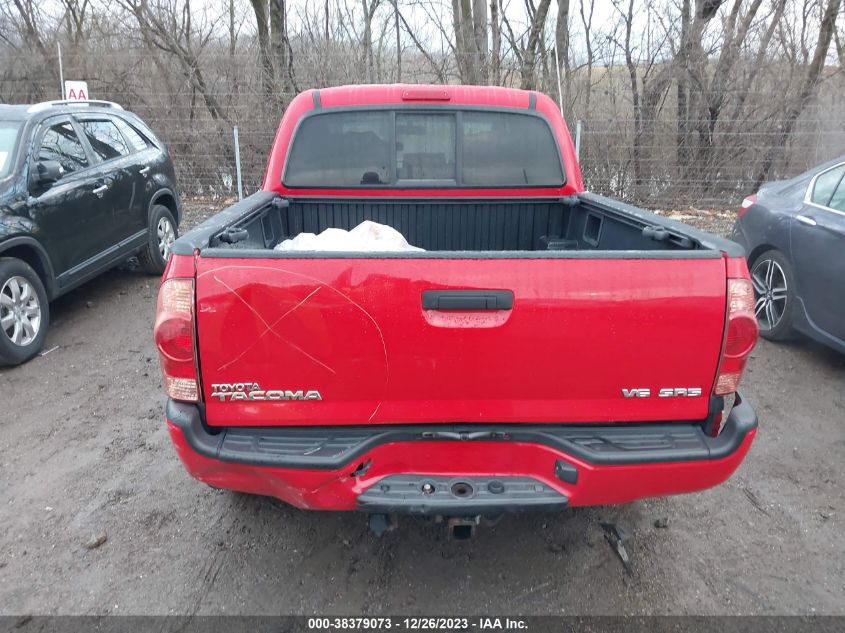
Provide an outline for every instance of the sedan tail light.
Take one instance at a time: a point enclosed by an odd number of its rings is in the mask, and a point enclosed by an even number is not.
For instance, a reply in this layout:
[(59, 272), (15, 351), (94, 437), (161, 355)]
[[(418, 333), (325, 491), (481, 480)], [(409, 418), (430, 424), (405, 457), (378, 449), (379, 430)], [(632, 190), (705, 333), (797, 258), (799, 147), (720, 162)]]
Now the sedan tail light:
[(155, 342), (159, 352), (165, 390), (171, 399), (198, 403), (200, 393), (196, 357), (194, 310), (194, 280), (189, 278), (173, 278), (163, 281), (159, 291), (154, 336)]
[(751, 194), (745, 198), (742, 202), (740, 207), (737, 213), (738, 217), (742, 217), (748, 210), (752, 206), (757, 202), (757, 194)]

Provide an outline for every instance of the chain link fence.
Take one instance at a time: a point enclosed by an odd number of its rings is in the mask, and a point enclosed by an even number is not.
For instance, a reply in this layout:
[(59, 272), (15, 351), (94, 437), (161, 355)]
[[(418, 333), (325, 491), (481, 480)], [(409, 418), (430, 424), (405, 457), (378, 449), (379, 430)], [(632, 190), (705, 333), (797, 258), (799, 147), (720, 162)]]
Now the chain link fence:
[[(705, 121), (684, 121), (691, 130), (682, 143), (678, 137), (679, 126), (671, 87), (654, 117), (636, 122), (630, 92), (618, 75), (609, 70), (589, 87), (589, 96), (578, 86), (566, 119), (574, 136), (576, 119), (582, 122), (580, 161), (587, 189), (656, 209), (733, 208), (753, 187), (763, 156), (772, 151), (776, 159), (768, 179), (788, 177), (845, 152), (845, 79), (840, 71), (825, 79), (813, 100), (804, 109), (786, 143), (780, 147), (780, 131), (787, 122), (784, 107), (770, 107), (773, 99), (784, 93), (775, 85), (772, 92), (726, 94), (722, 117), (711, 130)], [(252, 193), (260, 187), (270, 148), (285, 105), (295, 94), (267, 93), (261, 84), (254, 51), (209, 55), (203, 57), (203, 92), (189, 69), (168, 69), (141, 50), (127, 50), (100, 58), (88, 54), (65, 58), (65, 79), (87, 79), (92, 98), (113, 100), (142, 116), (172, 151), (183, 196), (222, 199), (237, 195), (233, 127), (238, 126), (244, 194)], [(0, 77), (0, 101), (24, 103), (59, 97), (57, 70), (0, 55), (0, 66), (7, 70)], [(299, 57), (296, 77), (299, 88), (346, 82), (344, 77), (323, 78), (324, 68), (332, 60)], [(402, 80), (409, 83), (433, 81), (420, 60), (407, 59), (403, 65)], [(384, 68), (377, 74), (382, 82), (395, 81), (394, 69)], [(550, 84), (545, 91), (557, 97), (557, 84)]]

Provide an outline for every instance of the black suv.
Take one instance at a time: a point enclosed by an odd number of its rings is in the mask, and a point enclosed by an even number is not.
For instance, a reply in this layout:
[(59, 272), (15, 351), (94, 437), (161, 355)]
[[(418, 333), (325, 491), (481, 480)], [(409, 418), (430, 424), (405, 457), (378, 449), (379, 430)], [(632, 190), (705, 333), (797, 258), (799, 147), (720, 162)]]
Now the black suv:
[(138, 256), (143, 268), (151, 274), (162, 274), (182, 215), (172, 162), (166, 148), (137, 116), (123, 110), (120, 106), (108, 102), (90, 101), (86, 102), (51, 102), (34, 105), (0, 105), (0, 364), (15, 365), (34, 357), (43, 345), (49, 321), (48, 302), (132, 256)]

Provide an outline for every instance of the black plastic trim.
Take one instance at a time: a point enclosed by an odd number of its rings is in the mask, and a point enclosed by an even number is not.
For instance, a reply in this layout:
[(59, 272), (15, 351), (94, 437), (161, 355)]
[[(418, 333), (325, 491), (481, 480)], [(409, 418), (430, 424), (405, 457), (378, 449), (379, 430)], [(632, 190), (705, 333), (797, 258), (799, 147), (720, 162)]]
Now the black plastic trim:
[[(385, 476), (357, 497), (357, 510), (373, 513), (397, 513), (427, 516), (471, 516), (507, 513), (557, 511), (565, 509), (569, 498), (539, 481), (529, 477), (499, 477), (491, 476), (455, 477), (408, 474)], [(462, 497), (451, 492), (455, 484), (463, 484), (470, 492)]]
[(422, 309), (427, 310), (512, 310), (514, 297), (512, 290), (478, 290), (460, 289), (458, 290), (427, 290), (422, 292)]
[(183, 215), (183, 212), (180, 198), (173, 190), (168, 187), (162, 187), (152, 196), (148, 208), (148, 225), (152, 218), (153, 208), (163, 196), (170, 196), (175, 201), (176, 209), (176, 217), (174, 218), (177, 223), (177, 226), (181, 224)]
[[(658, 259), (662, 260), (717, 259), (721, 258), (720, 252), (711, 250), (612, 251), (592, 249), (586, 250), (512, 251), (410, 251), (371, 252), (334, 251), (282, 251), (258, 248), (249, 248), (239, 249), (210, 247), (202, 250), (203, 257), (242, 259), (423, 259), (590, 259), (627, 260)], [(193, 251), (183, 252), (181, 248), (176, 254), (192, 254)]]
[(87, 260), (62, 273), (56, 277), (55, 297), (62, 295), (120, 263), (137, 251), (148, 239), (148, 229), (143, 229)]
[(50, 258), (43, 246), (36, 240), (29, 236), (16, 236), (0, 241), (0, 257), (9, 256), (3, 254), (10, 249), (22, 246), (32, 249), (36, 253), (45, 272), (46, 278), (42, 280), (49, 299), (55, 298), (58, 286)]
[(757, 427), (757, 415), (738, 392), (734, 405), (719, 436), (715, 438), (706, 435), (703, 422), (664, 422), (629, 424), (453, 424), (290, 427), (230, 427), (210, 428), (205, 425), (201, 411), (196, 405), (168, 400), (166, 418), (181, 429), (189, 446), (201, 455), (226, 462), (284, 468), (317, 469), (338, 469), (348, 465), (379, 445), (395, 442), (432, 441), (514, 441), (544, 445), (596, 465), (634, 464), (717, 460), (728, 456), (739, 449), (748, 433)]
[[(572, 205), (574, 199), (588, 208), (592, 206), (620, 221), (664, 226), (671, 238), (685, 237), (699, 244), (699, 248), (659, 250), (603, 250), (599, 249), (528, 251), (407, 251), (378, 253), (378, 259), (650, 259), (712, 259), (727, 256), (742, 256), (743, 248), (734, 242), (698, 230), (683, 224), (596, 194), (582, 193), (576, 198), (537, 198), (538, 201), (557, 201)], [(202, 249), (204, 257), (267, 259), (373, 259), (373, 253), (342, 252), (278, 251), (266, 248), (219, 248), (215, 236), (231, 226), (244, 223), (263, 212), (269, 205), (287, 206), (298, 199), (316, 202), (323, 200), (336, 201), (335, 198), (323, 196), (296, 196), (283, 198), (274, 192), (260, 191), (220, 212), (181, 237), (173, 244), (172, 252), (177, 255), (191, 255)], [(434, 201), (440, 204), (466, 202), (460, 199), (448, 200), (437, 197), (416, 196), (412, 198), (379, 198), (377, 203), (388, 203), (398, 199), (404, 203)], [(478, 197), (471, 201), (523, 201), (525, 198), (499, 197)], [(373, 201), (372, 197), (344, 196), (343, 200), (358, 200)]]
[(578, 479), (578, 471), (576, 467), (562, 460), (557, 460), (555, 464), (555, 476), (565, 483), (576, 484)]
[[(195, 251), (205, 248), (209, 245), (212, 237), (218, 233), (253, 214), (262, 211), (271, 204), (282, 203), (287, 205), (287, 201), (282, 199), (274, 192), (259, 191), (228, 207), (219, 213), (213, 216), (176, 240), (171, 247), (171, 254), (192, 256)], [(255, 252), (259, 252), (265, 255), (274, 252), (255, 248)]]
[[(687, 238), (699, 244), (705, 249), (719, 251), (729, 257), (745, 257), (745, 251), (742, 246), (731, 240), (709, 233), (702, 231), (691, 226), (622, 202), (592, 192), (583, 192), (578, 194), (579, 201), (586, 206), (592, 204), (597, 206), (603, 211), (609, 211), (638, 220), (649, 226), (657, 226), (666, 230), (669, 234), (668, 238)], [(679, 251), (683, 252), (696, 252), (694, 251)]]

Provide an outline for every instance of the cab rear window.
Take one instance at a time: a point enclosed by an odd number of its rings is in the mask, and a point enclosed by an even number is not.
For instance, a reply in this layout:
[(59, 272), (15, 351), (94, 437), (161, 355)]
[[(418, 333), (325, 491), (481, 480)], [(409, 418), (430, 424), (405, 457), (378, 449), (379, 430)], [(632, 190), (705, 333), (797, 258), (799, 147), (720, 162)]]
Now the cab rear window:
[(286, 184), (293, 186), (346, 186), (386, 184), (391, 180), (390, 169), (391, 156), (390, 147), (392, 118), (389, 112), (348, 112), (311, 116), (302, 121), (297, 132), (290, 151), (285, 177)]
[(462, 163), (463, 182), (472, 185), (499, 186), (538, 185), (563, 185), (559, 153), (548, 125), (538, 117), (491, 112), (468, 112), (463, 114), (462, 137), (463, 158)]
[(311, 115), (302, 120), (294, 134), (282, 181), (288, 187), (386, 187), (464, 186), (471, 187), (561, 186), (564, 182), (560, 153), (548, 123), (539, 116), (513, 112), (485, 111), (418, 111), (408, 109), (396, 111), (385, 110), (330, 112)]

